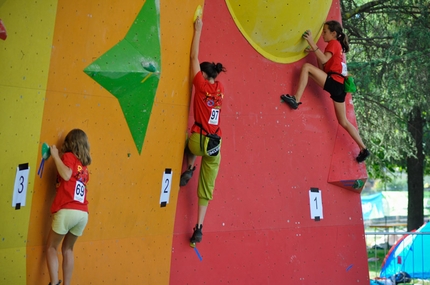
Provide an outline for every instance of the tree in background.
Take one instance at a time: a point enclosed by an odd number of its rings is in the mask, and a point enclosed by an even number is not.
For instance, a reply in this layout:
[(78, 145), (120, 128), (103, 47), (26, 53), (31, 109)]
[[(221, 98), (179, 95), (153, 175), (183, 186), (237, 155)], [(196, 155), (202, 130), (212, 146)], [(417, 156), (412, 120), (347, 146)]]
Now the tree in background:
[(408, 230), (416, 229), (424, 223), (423, 210), (424, 173), (429, 173), (430, 137), (430, 116), (429, 112), (430, 102), (430, 35), (429, 0), (393, 0), (381, 1), (341, 0), (343, 25), (349, 37), (351, 49), (347, 56), (349, 73), (354, 76), (359, 89), (353, 96), (354, 102), (362, 136), (368, 139), (367, 145), (373, 154), (366, 164), (370, 177), (387, 179), (387, 172), (393, 172), (395, 168), (405, 169), (408, 176)]

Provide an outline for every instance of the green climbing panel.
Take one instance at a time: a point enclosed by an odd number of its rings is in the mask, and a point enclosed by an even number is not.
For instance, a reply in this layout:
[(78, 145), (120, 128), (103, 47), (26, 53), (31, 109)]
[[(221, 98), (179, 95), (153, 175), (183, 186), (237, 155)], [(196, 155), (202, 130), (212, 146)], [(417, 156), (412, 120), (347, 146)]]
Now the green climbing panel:
[(159, 17), (159, 6), (157, 0), (147, 0), (132, 25), (125, 38), (84, 69), (84, 72), (118, 99), (132, 136), (139, 153), (141, 152), (158, 85), (160, 74), (161, 61)]

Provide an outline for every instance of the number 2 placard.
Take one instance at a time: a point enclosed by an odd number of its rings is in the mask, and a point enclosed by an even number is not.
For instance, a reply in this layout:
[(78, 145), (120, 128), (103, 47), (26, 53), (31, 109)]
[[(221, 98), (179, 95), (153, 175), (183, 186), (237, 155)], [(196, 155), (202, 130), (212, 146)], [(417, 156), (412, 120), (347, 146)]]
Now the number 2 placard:
[(163, 176), (161, 186), (160, 203), (160, 207), (165, 207), (169, 202), (171, 186), (172, 174), (172, 170), (166, 168), (163, 174)]
[(318, 221), (323, 218), (323, 214), (322, 199), (321, 192), (322, 191), (317, 188), (312, 188), (309, 190), (310, 208), (311, 219), (313, 219), (316, 221)]

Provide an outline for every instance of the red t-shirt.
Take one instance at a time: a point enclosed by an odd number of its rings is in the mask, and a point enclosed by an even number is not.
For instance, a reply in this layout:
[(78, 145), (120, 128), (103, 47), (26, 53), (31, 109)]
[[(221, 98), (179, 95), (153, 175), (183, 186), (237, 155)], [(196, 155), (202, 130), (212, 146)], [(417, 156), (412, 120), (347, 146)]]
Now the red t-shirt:
[[(219, 128), (221, 119), (220, 119), (222, 103), (224, 95), (223, 96), (224, 90), (223, 86), (218, 80), (213, 84), (203, 78), (202, 72), (198, 72), (195, 76), (193, 82), (195, 91), (194, 98), (194, 117), (195, 121), (201, 124), (206, 131), (213, 134), (215, 133), (221, 137), (222, 135), (221, 129)], [(200, 133), (200, 128), (194, 124), (191, 129), (191, 133)], [(206, 135), (205, 131), (201, 132)]]
[[(328, 42), (328, 44), (325, 49), (325, 52), (330, 52), (333, 56), (325, 63), (324, 67), (324, 71), (327, 73), (331, 72), (342, 73), (342, 47), (339, 41), (337, 40), (332, 40)], [(336, 81), (343, 84), (345, 79), (341, 76), (333, 74), (332, 78)]]
[(63, 163), (72, 170), (72, 174), (69, 180), (65, 181), (60, 175), (57, 175), (57, 192), (51, 207), (51, 213), (55, 213), (62, 209), (73, 209), (88, 212), (87, 190), (86, 185), (89, 180), (89, 173), (87, 167), (83, 166), (79, 159), (71, 152), (63, 153), (62, 159)]

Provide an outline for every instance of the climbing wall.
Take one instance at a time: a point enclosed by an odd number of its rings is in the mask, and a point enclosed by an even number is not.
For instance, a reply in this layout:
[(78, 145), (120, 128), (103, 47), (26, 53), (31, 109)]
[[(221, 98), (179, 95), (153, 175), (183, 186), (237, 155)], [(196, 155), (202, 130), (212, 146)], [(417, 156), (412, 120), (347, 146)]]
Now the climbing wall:
[[(223, 135), (222, 160), (213, 200), (210, 204), (203, 229), (203, 242), (194, 250), (189, 247), (189, 238), (196, 219), (196, 197), (197, 178), (179, 192), (172, 251), (171, 284), (368, 284), (368, 272), (360, 198), (359, 181), (367, 179), (365, 168), (354, 161), (359, 149), (349, 136), (338, 124), (330, 96), (313, 83), (309, 83), (298, 110), (292, 110), (279, 100), (279, 95), (294, 92), (297, 86), (301, 65), (306, 62), (316, 63), (312, 56), (305, 57), (303, 51), (306, 46), (300, 39), (303, 31), (315, 25), (316, 30), (325, 19), (340, 19), (339, 1), (328, 1), (328, 14), (321, 20), (298, 21), (294, 16), (306, 14), (306, 6), (288, 8), (290, 14), (282, 19), (292, 39), (282, 35), (285, 46), (268, 46), (264, 33), (258, 34), (258, 23), (269, 22), (269, 37), (275, 38), (277, 24), (274, 11), (284, 8), (267, 7), (257, 0), (255, 5), (263, 15), (255, 19), (253, 14), (244, 19), (239, 17), (249, 15), (246, 5), (253, 1), (205, 1), (204, 23), (200, 49), (202, 60), (221, 62), (228, 70), (218, 78), (226, 84), (223, 114)], [(277, 50), (294, 49), (287, 44), (298, 41), (296, 55), (280, 58)], [(350, 95), (347, 95), (347, 115), (351, 122), (356, 123)], [(254, 39), (245, 24), (255, 20)], [(289, 28), (288, 20), (297, 21), (299, 27)], [(242, 21), (244, 25), (237, 28), (236, 23)], [(326, 46), (320, 41), (320, 48)], [(315, 1), (320, 5), (325, 1)]]
[[(40, 149), (40, 136), (47, 84), (53, 35), (53, 30), (57, 9), (56, 1), (24, 1), (10, 1), (0, 0), (0, 16), (7, 34), (6, 40), (0, 40), (0, 144), (1, 148), (0, 173), (0, 284), (26, 284), (26, 254), (28, 239), (29, 222), (32, 205), (32, 196), (36, 189), (35, 184), (38, 167), (38, 156)], [(28, 178), (23, 181), (27, 185), (27, 198), (21, 207), (17, 207), (13, 200), (13, 194), (15, 190), (15, 179), (19, 172), (19, 165), (26, 165), (29, 170)], [(22, 190), (21, 181), (18, 180), (17, 189)]]
[[(314, 34), (317, 39), (324, 19), (340, 19), (339, 1), (312, 1), (304, 8), (295, 1), (276, 1), (264, 5), (258, 1), (163, 1), (63, 0), (29, 1), (0, 0), (0, 18), (8, 34), (0, 38), (0, 143), (3, 153), (0, 162), (0, 284), (49, 284), (44, 247), (51, 223), (50, 206), (55, 194), (55, 167), (51, 158), (47, 160), (42, 175), (38, 174), (43, 142), (60, 145), (71, 128), (81, 128), (88, 134), (93, 162), (90, 166), (89, 201), (90, 216), (87, 228), (75, 247), (75, 267), (72, 284), (282, 284), (294, 282), (300, 284), (349, 283), (368, 283), (367, 264), (358, 181), (366, 181), (365, 167), (354, 162), (358, 149), (345, 131), (338, 127), (330, 98), (313, 83), (309, 84), (299, 110), (293, 111), (279, 101), (279, 94), (295, 91), (301, 64), (314, 61), (302, 52), (305, 45), (299, 38), (304, 29), (319, 30)], [(219, 76), (225, 86), (225, 102), (223, 108), (223, 157), (214, 195), (205, 220), (203, 242), (193, 250), (188, 243), (196, 218), (196, 178), (179, 190), (179, 177), (183, 167), (183, 151), (188, 128), (192, 122), (190, 107), (189, 53), (193, 29), (192, 22), (197, 5), (203, 6), (203, 29), (199, 60), (223, 62), (228, 72)], [(17, 176), (22, 165), (29, 168), (25, 204), (15, 205), (13, 199)], [(350, 94), (347, 98), (348, 119), (356, 123)], [(322, 15), (316, 16), (312, 12), (316, 4)], [(250, 22), (243, 15), (252, 16), (255, 22)]]

